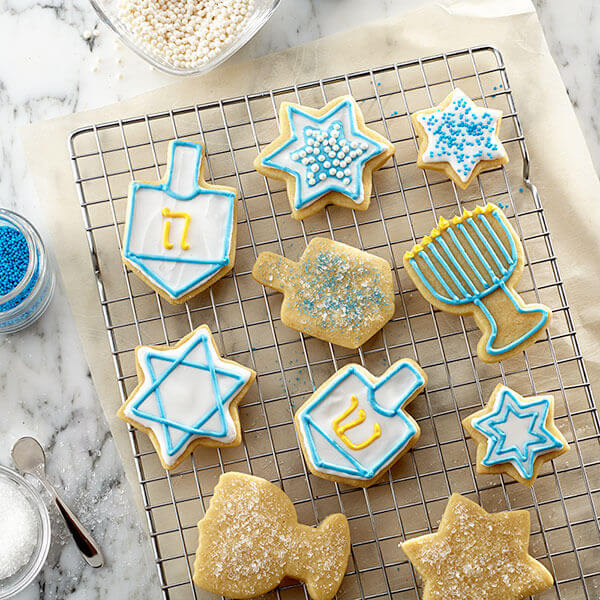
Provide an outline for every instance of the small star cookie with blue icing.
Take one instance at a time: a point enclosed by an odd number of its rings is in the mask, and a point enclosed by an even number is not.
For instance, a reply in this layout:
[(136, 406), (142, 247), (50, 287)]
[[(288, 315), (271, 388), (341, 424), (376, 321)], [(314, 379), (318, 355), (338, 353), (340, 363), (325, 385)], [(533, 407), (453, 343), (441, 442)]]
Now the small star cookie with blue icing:
[(461, 188), (465, 190), (478, 174), (508, 162), (508, 156), (498, 136), (503, 111), (478, 106), (457, 87), (438, 105), (432, 108), (419, 111), (412, 115), (412, 122), (419, 139), (417, 166), (423, 169), (430, 169), (443, 172)]
[(317, 212), (327, 205), (332, 204), (357, 210), (367, 210), (370, 203), (373, 172), (381, 167), (395, 151), (393, 144), (376, 132), (366, 126), (362, 113), (352, 96), (343, 96), (333, 100), (320, 109), (284, 102), (280, 106), (280, 135), (263, 149), (254, 162), (255, 169), (263, 175), (286, 182), (293, 218), (303, 219)]
[(463, 425), (477, 444), (477, 472), (491, 474), (506, 473), (529, 488), (534, 483), (544, 463), (555, 458), (568, 451), (569, 447), (564, 437), (554, 424), (554, 399), (551, 395), (525, 398), (503, 384), (499, 384), (493, 392), (485, 408), (463, 419)]
[(242, 440), (238, 410), (238, 405), (257, 375), (254, 371), (235, 362), (223, 358), (219, 355), (209, 328), (203, 324), (171, 347), (159, 346), (138, 346), (135, 351), (138, 384), (117, 413), (120, 418), (149, 436), (165, 469), (175, 469), (197, 446), (218, 447), (238, 446)]

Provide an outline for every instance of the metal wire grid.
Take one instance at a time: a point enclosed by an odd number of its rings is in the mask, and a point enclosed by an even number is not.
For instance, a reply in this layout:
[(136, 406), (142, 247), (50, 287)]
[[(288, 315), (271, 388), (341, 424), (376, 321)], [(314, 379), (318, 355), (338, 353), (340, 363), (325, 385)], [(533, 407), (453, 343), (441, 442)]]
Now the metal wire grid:
[[(600, 499), (600, 425), (538, 193), (529, 180), (529, 158), (501, 53), (492, 47), (477, 47), (211, 103), (81, 128), (70, 137), (72, 165), (122, 401), (136, 384), (133, 350), (136, 344), (172, 343), (201, 322), (209, 323), (225, 356), (252, 366), (258, 373), (257, 384), (240, 409), (245, 441), (239, 449), (201, 450), (172, 474), (162, 471), (147, 437), (130, 428), (129, 433), (164, 598), (199, 597), (191, 581), (197, 519), (201, 518), (220, 472), (240, 469), (278, 482), (293, 500), (302, 522), (317, 523), (331, 512), (342, 511), (349, 517), (353, 540), (350, 564), (339, 596), (346, 598), (420, 598), (417, 576), (397, 546), (400, 541), (435, 530), (450, 492), (469, 494), (490, 510), (525, 508), (532, 514), (532, 552), (555, 574), (555, 585), (540, 598), (597, 598), (600, 591), (600, 531), (595, 503)], [(521, 356), (494, 366), (481, 364), (474, 351), (479, 334), (470, 322), (434, 310), (418, 294), (402, 269), (401, 254), (434, 225), (440, 215), (448, 217), (483, 200), (502, 204), (524, 242), (527, 266), (519, 291), (552, 307), (554, 318), (548, 335)], [(119, 261), (127, 181), (160, 178), (169, 141), (181, 136), (205, 143), (208, 159), (207, 179), (217, 184), (232, 184), (241, 191), (236, 269), (209, 290), (183, 307), (171, 307), (137, 280)], [(292, 420), (293, 410), (322, 382), (345, 363), (357, 360), (377, 374), (400, 356), (413, 356), (429, 374), (430, 385), (410, 409), (422, 428), (420, 443), (375, 486), (365, 491), (333, 484), (309, 475), (299, 451)], [(317, 105), (342, 93), (351, 93), (362, 106), (369, 126), (378, 129), (396, 144), (398, 154), (375, 176), (372, 205), (365, 213), (329, 208), (301, 223), (293, 222), (282, 185), (254, 174), (250, 161), (277, 131), (278, 105), (284, 99)], [(278, 296), (251, 282), (252, 259), (265, 248), (296, 257), (314, 235), (329, 236), (386, 257), (394, 268), (398, 306), (394, 319), (372, 340), (354, 352), (300, 335), (280, 325)], [(557, 421), (573, 450), (547, 466), (531, 491), (501, 476), (477, 476), (472, 455), (459, 419), (482, 406), (498, 380), (518, 388), (523, 394), (554, 393), (557, 405)], [(486, 106), (504, 102), (503, 141), (521, 176), (502, 167), (478, 177), (478, 185), (463, 193), (443, 177), (415, 169), (417, 141), (408, 116), (412, 111), (437, 103), (455, 84)], [(279, 597), (308, 597), (302, 585), (287, 582), (271, 594)], [(136, 152), (143, 151), (145, 159), (138, 165)], [(249, 136), (241, 143), (240, 130)]]

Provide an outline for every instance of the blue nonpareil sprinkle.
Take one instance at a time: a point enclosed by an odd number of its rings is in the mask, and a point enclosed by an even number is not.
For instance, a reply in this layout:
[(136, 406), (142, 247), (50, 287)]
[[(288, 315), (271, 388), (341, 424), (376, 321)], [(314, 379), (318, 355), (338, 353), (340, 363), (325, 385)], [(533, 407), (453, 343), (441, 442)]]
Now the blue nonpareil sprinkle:
[(0, 229), (0, 296), (8, 293), (18, 286), (27, 271), (29, 260), (29, 252), (27, 242), (21, 231), (12, 227), (2, 226)]
[[(27, 271), (30, 257), (27, 242), (22, 232), (15, 228), (6, 226), (0, 226), (0, 297), (14, 290), (23, 279)], [(0, 305), (0, 312), (5, 312), (21, 304), (30, 294), (38, 279), (39, 271), (37, 266), (26, 287), (14, 298)]]

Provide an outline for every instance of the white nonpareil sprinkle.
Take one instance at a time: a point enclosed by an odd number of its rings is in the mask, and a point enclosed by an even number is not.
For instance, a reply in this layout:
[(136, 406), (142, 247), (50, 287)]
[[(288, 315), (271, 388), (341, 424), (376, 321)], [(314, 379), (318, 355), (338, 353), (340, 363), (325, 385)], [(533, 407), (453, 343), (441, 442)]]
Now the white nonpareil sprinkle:
[(121, 0), (120, 16), (138, 43), (173, 66), (180, 68), (189, 68), (207, 63), (237, 36), (254, 7), (254, 0)]
[(13, 483), (6, 481), (0, 481), (0, 580), (9, 577), (14, 574), (29, 561), (37, 542), (37, 536), (38, 518), (33, 508), (25, 497)]

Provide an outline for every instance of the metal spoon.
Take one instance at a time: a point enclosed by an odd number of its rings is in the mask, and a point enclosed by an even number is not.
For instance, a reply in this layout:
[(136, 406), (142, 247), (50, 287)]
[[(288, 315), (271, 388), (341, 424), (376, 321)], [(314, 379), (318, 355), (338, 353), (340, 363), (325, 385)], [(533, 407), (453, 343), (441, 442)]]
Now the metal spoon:
[(99, 547), (91, 535), (61, 498), (55, 489), (46, 478), (45, 469), (45, 452), (37, 440), (31, 437), (22, 437), (14, 443), (12, 450), (12, 456), (15, 463), (22, 472), (33, 475), (38, 478), (53, 498), (71, 533), (79, 550), (88, 564), (95, 568), (103, 566), (104, 559)]

